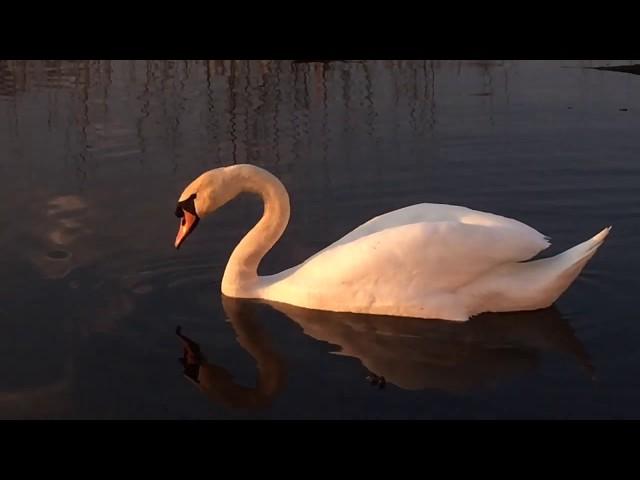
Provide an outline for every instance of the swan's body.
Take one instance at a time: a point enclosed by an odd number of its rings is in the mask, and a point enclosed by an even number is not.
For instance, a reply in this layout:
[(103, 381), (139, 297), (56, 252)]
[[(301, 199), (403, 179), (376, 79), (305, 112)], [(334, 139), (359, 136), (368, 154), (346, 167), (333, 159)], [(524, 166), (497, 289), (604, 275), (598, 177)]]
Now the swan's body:
[[(370, 220), (300, 264), (275, 275), (257, 276), (260, 261), (282, 234), (289, 220), (289, 200), (285, 188), (274, 176), (262, 169), (249, 165), (236, 165), (206, 172), (185, 189), (179, 201), (186, 211), (193, 210), (194, 215), (184, 213), (185, 220), (176, 240), (176, 247), (182, 242), (200, 217), (217, 209), (243, 191), (253, 192), (262, 196), (265, 208), (263, 217), (238, 245), (229, 259), (222, 282), (222, 293), (229, 297), (263, 299), (317, 310), (453, 320), (466, 320), (478, 313), (531, 310), (548, 307), (567, 289), (606, 238), (610, 227), (603, 230), (593, 238), (556, 256), (524, 263), (549, 246), (547, 238), (532, 228), (515, 220), (458, 206), (424, 203), (393, 211)], [(191, 210), (184, 206), (191, 200)]]

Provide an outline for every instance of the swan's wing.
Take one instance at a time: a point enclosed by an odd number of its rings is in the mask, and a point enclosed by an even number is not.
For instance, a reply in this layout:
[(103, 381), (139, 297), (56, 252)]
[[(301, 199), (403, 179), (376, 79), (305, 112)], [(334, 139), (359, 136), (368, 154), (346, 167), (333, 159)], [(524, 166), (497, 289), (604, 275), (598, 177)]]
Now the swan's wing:
[(373, 218), (356, 228), (334, 243), (334, 245), (346, 243), (385, 229), (418, 223), (453, 222), (474, 225), (497, 227), (510, 227), (529, 234), (532, 239), (538, 238), (546, 241), (546, 237), (539, 232), (525, 224), (514, 219), (490, 213), (470, 209), (466, 207), (445, 204), (421, 203), (392, 211)]
[(532, 229), (496, 223), (483, 225), (456, 221), (435, 221), (414, 223), (389, 227), (362, 236), (345, 237), (320, 252), (295, 269), (290, 279), (292, 283), (312, 290), (319, 289), (326, 291), (332, 286), (339, 290), (360, 287), (386, 293), (392, 302), (413, 294), (422, 295), (427, 291), (456, 289), (472, 281), (480, 275), (502, 264), (530, 259), (550, 245), (544, 236)]

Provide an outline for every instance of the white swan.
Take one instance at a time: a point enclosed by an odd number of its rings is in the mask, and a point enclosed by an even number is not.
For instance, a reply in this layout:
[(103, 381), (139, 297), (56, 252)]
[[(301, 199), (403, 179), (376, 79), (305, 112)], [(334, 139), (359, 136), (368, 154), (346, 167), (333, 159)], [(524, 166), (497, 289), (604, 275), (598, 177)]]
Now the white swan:
[(283, 233), (289, 219), (290, 209), (287, 191), (278, 179), (266, 170), (250, 165), (234, 165), (208, 171), (193, 181), (180, 196), (176, 214), (182, 218), (175, 244), (177, 249), (203, 217), (215, 211), (242, 192), (256, 193), (262, 197), (265, 209), (262, 218), (234, 249), (224, 272), (221, 288), (223, 294), (230, 297), (268, 300), (318, 310), (465, 321), (478, 313), (532, 310), (548, 307), (567, 289), (606, 238), (611, 227), (606, 228), (589, 240), (553, 257), (526, 262), (550, 245), (547, 238), (532, 228), (515, 220), (458, 206), (439, 204), (417, 204), (373, 218), (300, 264), (275, 275), (257, 276), (259, 263)]

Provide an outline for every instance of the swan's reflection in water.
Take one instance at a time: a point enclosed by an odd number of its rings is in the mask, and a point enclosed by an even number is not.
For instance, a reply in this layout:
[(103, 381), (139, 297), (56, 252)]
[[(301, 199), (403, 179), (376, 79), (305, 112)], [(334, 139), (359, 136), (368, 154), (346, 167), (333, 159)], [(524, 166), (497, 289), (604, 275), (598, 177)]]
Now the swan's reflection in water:
[(536, 369), (542, 352), (556, 352), (573, 357), (590, 376), (594, 377), (594, 369), (586, 351), (569, 324), (555, 308), (531, 312), (492, 314), (484, 314), (464, 323), (432, 320), (315, 311), (278, 303), (232, 299), (222, 296), (223, 307), (238, 337), (238, 342), (256, 360), (258, 372), (257, 387), (249, 388), (238, 385), (224, 368), (207, 362), (195, 342), (183, 336), (185, 373), (212, 399), (234, 408), (259, 408), (268, 406), (284, 387), (287, 367), (280, 355), (274, 351), (256, 316), (258, 303), (266, 303), (298, 324), (307, 336), (339, 347), (336, 354), (357, 358), (375, 377), (383, 377), (385, 382), (406, 390), (431, 389), (459, 393), (487, 387)]
[(237, 340), (243, 349), (247, 351), (256, 362), (258, 375), (256, 387), (246, 387), (235, 383), (230, 373), (225, 369), (210, 362), (200, 350), (199, 345), (181, 332), (179, 326), (176, 332), (183, 343), (183, 356), (180, 361), (184, 367), (184, 375), (195, 383), (211, 400), (232, 408), (257, 409), (268, 407), (272, 401), (284, 388), (286, 377), (286, 366), (281, 356), (272, 348), (270, 340), (261, 326), (255, 314), (256, 304), (252, 302), (243, 302), (223, 297), (224, 308), (237, 335)]

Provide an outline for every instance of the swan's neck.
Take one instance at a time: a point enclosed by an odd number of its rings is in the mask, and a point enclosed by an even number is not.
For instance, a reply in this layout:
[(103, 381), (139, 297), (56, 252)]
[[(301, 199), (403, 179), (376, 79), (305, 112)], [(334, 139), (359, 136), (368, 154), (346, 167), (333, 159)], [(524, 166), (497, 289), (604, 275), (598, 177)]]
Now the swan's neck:
[(281, 236), (287, 225), (290, 214), (289, 198), (286, 189), (278, 179), (270, 173), (260, 169), (252, 168), (238, 168), (234, 173), (233, 183), (238, 187), (238, 194), (244, 192), (256, 193), (262, 198), (264, 209), (261, 219), (245, 236), (234, 249), (226, 267), (222, 282), (222, 293), (229, 296), (242, 297), (251, 296), (259, 284), (258, 269), (261, 260)]

